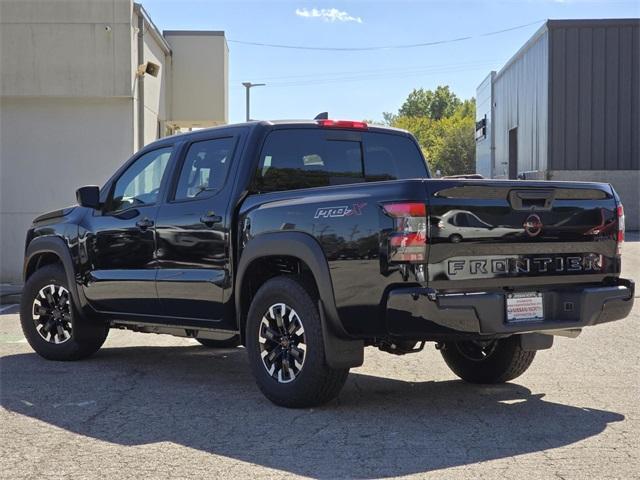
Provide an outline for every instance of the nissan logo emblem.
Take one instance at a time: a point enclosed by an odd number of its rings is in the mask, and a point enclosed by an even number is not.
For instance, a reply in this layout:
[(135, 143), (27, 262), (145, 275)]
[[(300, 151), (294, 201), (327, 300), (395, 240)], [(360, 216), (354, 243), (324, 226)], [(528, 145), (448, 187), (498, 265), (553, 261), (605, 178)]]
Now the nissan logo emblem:
[(541, 233), (543, 226), (542, 222), (540, 218), (537, 214), (532, 214), (528, 216), (523, 225), (524, 229), (529, 236), (532, 237), (539, 235)]

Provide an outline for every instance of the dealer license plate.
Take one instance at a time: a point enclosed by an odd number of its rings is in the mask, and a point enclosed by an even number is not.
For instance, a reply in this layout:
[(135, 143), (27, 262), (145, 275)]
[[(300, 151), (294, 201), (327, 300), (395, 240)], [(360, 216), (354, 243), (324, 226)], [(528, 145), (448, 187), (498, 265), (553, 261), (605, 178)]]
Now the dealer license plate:
[(543, 297), (541, 293), (533, 292), (519, 293), (508, 294), (506, 300), (506, 306), (507, 322), (541, 321), (544, 319), (543, 304)]

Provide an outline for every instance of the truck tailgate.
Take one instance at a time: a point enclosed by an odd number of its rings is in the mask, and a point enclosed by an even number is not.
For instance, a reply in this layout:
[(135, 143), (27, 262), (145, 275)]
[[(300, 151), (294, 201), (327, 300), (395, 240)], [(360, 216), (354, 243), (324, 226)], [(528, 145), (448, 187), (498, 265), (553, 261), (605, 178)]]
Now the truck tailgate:
[(599, 282), (608, 276), (618, 276), (621, 262), (615, 251), (618, 225), (616, 200), (611, 187), (606, 184), (571, 182), (551, 182), (484, 180), (426, 180), (428, 215), (429, 220), (427, 279), (429, 286), (439, 289), (473, 290), (522, 285), (538, 285), (583, 282)]

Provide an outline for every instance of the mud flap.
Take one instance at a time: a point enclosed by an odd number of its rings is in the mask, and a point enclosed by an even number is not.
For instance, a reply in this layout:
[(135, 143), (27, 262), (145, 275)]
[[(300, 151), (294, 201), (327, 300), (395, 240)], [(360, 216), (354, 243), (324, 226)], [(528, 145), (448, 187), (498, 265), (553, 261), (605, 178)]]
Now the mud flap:
[(526, 334), (519, 335), (520, 339), (520, 345), (522, 350), (529, 351), (534, 351), (548, 349), (552, 347), (554, 338), (552, 335), (548, 335), (537, 333), (528, 333)]
[(325, 360), (328, 366), (335, 369), (343, 369), (361, 366), (364, 361), (364, 340), (347, 339), (341, 338), (332, 333), (328, 327), (324, 312), (324, 307), (322, 301), (318, 300), (318, 305), (321, 321), (325, 352)]

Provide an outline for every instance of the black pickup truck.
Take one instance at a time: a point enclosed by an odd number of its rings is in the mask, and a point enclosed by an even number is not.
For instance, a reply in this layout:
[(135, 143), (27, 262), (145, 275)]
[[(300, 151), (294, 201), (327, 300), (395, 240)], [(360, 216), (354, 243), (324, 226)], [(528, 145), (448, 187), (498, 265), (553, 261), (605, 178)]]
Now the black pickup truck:
[(365, 345), (395, 354), (414, 353), (433, 341), (454, 373), (468, 382), (493, 383), (513, 380), (529, 367), (537, 350), (550, 348), (555, 335), (576, 336), (583, 327), (625, 318), (633, 306), (634, 282), (620, 278), (624, 220), (622, 205), (611, 185), (597, 183), (458, 179), (432, 179), (416, 140), (408, 132), (347, 121), (319, 120), (315, 121), (258, 122), (208, 129), (158, 140), (131, 157), (102, 188), (87, 186), (77, 190), (78, 206), (49, 213), (36, 218), (26, 237), (21, 323), (29, 344), (45, 359), (72, 360), (90, 356), (100, 348), (111, 328), (190, 337), (211, 348), (245, 346), (258, 387), (274, 403), (295, 408), (321, 404), (338, 395), (350, 368), (362, 365)]

